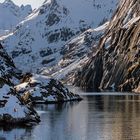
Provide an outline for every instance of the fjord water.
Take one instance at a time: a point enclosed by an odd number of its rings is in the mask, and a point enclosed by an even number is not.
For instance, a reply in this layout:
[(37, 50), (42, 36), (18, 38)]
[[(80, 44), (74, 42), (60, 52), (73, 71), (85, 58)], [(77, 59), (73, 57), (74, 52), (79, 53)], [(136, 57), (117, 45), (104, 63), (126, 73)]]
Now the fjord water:
[(140, 96), (138, 95), (128, 93), (109, 93), (82, 93), (83, 101), (79, 102), (74, 102), (61, 104), (49, 105), (37, 105), (36, 108), (41, 116), (41, 120), (40, 124), (31, 128), (17, 128), (9, 130), (5, 130), (1, 129), (0, 134), (0, 140), (121, 140), (140, 139)]

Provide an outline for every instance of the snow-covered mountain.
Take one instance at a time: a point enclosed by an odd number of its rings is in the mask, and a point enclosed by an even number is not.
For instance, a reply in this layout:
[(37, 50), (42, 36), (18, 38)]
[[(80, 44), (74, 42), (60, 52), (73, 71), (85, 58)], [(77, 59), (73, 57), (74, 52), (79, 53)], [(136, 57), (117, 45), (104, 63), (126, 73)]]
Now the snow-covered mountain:
[(109, 24), (109, 22), (107, 22), (104, 24), (94, 29), (89, 29), (78, 35), (73, 38), (65, 43), (60, 52), (60, 53), (62, 56), (61, 60), (58, 63), (58, 64), (50, 68), (45, 67), (45, 68), (40, 69), (40, 72), (44, 75), (51, 75), (51, 76), (64, 82), (66, 82), (70, 84), (72, 83), (71, 79), (74, 79), (71, 77), (76, 70), (77, 69), (81, 67), (86, 61), (88, 57), (89, 56), (94, 52), (96, 52), (97, 48), (98, 47), (96, 47), (99, 40), (104, 33), (105, 30)]
[(16, 5), (10, 0), (6, 0), (2, 3), (0, 3), (0, 36), (6, 34), (8, 34), (10, 31), (11, 30), (20, 22), (27, 16), (32, 12), (32, 9), (30, 5), (23, 6), (25, 5), (20, 6), (20, 7)]
[(100, 41), (98, 46), (98, 50), (92, 55), (82, 69), (77, 73), (77, 77), (75, 81), (75, 83), (80, 85), (80, 86), (84, 88), (98, 90), (98, 89), (107, 90), (126, 91), (133, 92), (131, 91), (140, 92), (140, 1), (138, 0), (122, 0), (111, 21), (105, 33), (105, 34)]
[(54, 79), (45, 76), (39, 75), (33, 75), (30, 73), (23, 75), (22, 74), (15, 66), (13, 61), (12, 60), (8, 55), (2, 45), (0, 43), (0, 125), (3, 126), (7, 125), (7, 124), (11, 126), (16, 125), (26, 125), (39, 123), (40, 119), (36, 111), (34, 110), (31, 102), (38, 103), (55, 103), (68, 101), (81, 100), (81, 96), (72, 93), (65, 87), (64, 87), (62, 83)]
[[(6, 95), (11, 91), (14, 95), (17, 95), (24, 100), (26, 97), (27, 98), (27, 94), (28, 94), (30, 98), (32, 96), (31, 100), (36, 103), (40, 102), (42, 103), (57, 102), (61, 102), (75, 100), (81, 100), (80, 96), (72, 93), (65, 87), (64, 87), (62, 83), (56, 80), (49, 77), (44, 76), (40, 75), (34, 75), (30, 73), (24, 74), (15, 67), (14, 63), (10, 57), (9, 57), (4, 48), (0, 44), (0, 92), (0, 97)], [(27, 103), (30, 102), (26, 98), (27, 102)], [(0, 105), (1, 103), (1, 97), (0, 99)]]
[(38, 9), (34, 11), (24, 20), (16, 26), (15, 30), (7, 36), (1, 37), (2, 42), (5, 47), (7, 51), (13, 59), (17, 67), (25, 72), (37, 72), (41, 68), (46, 67), (48, 68), (57, 65), (59, 61), (63, 58), (62, 50), (67, 41), (82, 33), (87, 30), (97, 26), (103, 23), (110, 18), (113, 10), (115, 9), (117, 1), (115, 0), (92, 0), (94, 1), (86, 0), (73, 0), (69, 1), (63, 0), (46, 0), (42, 6)]

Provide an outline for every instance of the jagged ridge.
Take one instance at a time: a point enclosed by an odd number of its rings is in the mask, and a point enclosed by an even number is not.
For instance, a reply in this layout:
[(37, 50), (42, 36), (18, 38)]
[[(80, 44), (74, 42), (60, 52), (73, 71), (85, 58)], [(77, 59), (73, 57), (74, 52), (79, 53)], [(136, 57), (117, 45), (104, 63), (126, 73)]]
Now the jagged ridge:
[(21, 5), (20, 7), (15, 4), (14, 3), (14, 2), (10, 0), (6, 0), (2, 3), (0, 3), (0, 19), (1, 17), (0, 22), (0, 36), (5, 35), (12, 31), (13, 31), (13, 30), (19, 22), (20, 22), (27, 16), (32, 12), (32, 9), (30, 5), (25, 5), (27, 6)]

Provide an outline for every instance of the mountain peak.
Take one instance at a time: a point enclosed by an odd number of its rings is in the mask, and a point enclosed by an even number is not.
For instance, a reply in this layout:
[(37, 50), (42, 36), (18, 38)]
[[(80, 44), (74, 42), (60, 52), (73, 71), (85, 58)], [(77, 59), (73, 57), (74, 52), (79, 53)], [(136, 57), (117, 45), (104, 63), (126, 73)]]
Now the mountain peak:
[(56, 0), (45, 0), (43, 4), (51, 3)]
[(19, 22), (20, 22), (32, 12), (32, 9), (30, 5), (25, 5), (19, 6), (15, 4), (12, 0), (6, 0), (2, 3), (0, 3), (0, 18), (1, 16), (0, 25), (0, 36), (6, 35), (7, 34), (12, 31), (13, 31), (13, 30)]
[[(110, 17), (111, 13), (116, 6), (116, 1), (109, 0), (105, 1), (104, 0), (98, 1), (75, 0), (68, 1), (64, 0), (46, 0), (41, 7), (33, 12), (26, 18), (16, 26), (16, 31), (11, 35), (7, 35), (3, 42), (4, 46), (6, 46), (7, 51), (14, 60), (15, 65), (26, 72), (34, 71), (34, 72), (38, 71), (38, 68), (51, 67), (57, 65), (63, 55), (59, 53), (65, 43), (69, 40), (81, 33), (85, 31), (91, 27), (96, 27)], [(102, 13), (100, 10), (102, 7)], [(97, 14), (99, 15), (97, 19)]]
[(2, 3), (7, 4), (12, 4), (13, 5), (14, 4), (15, 5), (13, 1), (11, 0), (6, 0)]

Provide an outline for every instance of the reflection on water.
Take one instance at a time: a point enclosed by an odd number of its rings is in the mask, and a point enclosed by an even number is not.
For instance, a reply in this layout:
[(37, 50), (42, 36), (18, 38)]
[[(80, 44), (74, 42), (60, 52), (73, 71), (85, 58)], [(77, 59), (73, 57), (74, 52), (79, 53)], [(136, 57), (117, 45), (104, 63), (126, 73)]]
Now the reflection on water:
[(0, 140), (121, 140), (140, 139), (140, 96), (136, 95), (126, 95), (124, 96), (120, 95), (116, 96), (108, 95), (92, 95), (84, 96), (84, 100), (78, 103), (78, 102), (55, 105), (41, 105), (35, 106), (41, 116), (42, 122), (38, 125), (32, 128), (24, 129), (14, 129), (10, 131), (6, 131), (2, 130), (0, 132)]

